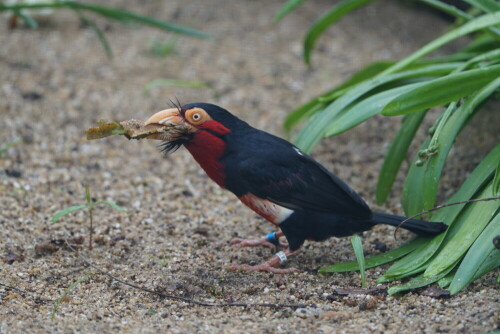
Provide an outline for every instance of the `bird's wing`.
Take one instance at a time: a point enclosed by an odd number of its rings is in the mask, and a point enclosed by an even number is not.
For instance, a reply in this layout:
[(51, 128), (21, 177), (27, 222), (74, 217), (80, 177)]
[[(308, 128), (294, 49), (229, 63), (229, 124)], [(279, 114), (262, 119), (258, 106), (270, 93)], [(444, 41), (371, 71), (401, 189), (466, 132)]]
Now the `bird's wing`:
[(237, 173), (243, 189), (261, 198), (267, 199), (282, 206), (292, 209), (308, 209), (323, 212), (330, 212), (340, 214), (346, 214), (365, 219), (371, 218), (371, 210), (359, 195), (340, 179), (328, 171), (317, 162), (290, 144), (280, 150), (262, 154), (262, 152), (245, 158), (239, 161)]

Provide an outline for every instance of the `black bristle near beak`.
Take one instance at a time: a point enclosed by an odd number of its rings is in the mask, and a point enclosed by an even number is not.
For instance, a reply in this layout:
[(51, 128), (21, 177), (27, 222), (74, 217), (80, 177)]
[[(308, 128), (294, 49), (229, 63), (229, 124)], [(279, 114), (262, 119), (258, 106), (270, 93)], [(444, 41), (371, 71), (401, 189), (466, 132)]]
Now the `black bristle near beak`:
[(177, 150), (183, 145), (184, 141), (185, 140), (179, 139), (171, 141), (166, 141), (159, 145), (160, 152), (164, 153), (165, 156), (176, 151)]

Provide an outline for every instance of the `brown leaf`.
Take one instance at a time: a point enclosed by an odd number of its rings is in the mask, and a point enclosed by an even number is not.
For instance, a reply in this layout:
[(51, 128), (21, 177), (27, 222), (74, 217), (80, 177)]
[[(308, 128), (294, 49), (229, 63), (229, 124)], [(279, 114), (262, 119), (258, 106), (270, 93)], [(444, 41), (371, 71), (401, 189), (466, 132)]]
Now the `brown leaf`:
[(43, 256), (48, 255), (54, 253), (59, 250), (59, 247), (58, 246), (51, 243), (47, 243), (49, 244), (41, 244), (35, 245), (35, 254), (38, 256)]
[(450, 296), (450, 292), (449, 291), (435, 286), (432, 286), (420, 292), (420, 295), (432, 297), (437, 298), (445, 298)]
[(165, 125), (155, 124), (144, 125), (144, 121), (132, 119), (116, 123), (118, 122), (110, 122), (103, 120), (98, 121), (98, 126), (86, 130), (86, 135), (88, 140), (99, 139), (114, 135), (123, 135), (130, 139), (140, 139), (148, 137), (155, 139), (168, 140), (174, 138), (190, 129), (186, 125), (168, 124)]
[(336, 295), (345, 296), (354, 294), (369, 295), (386, 294), (387, 288), (386, 286), (375, 286), (377, 287), (365, 288), (336, 288), (333, 290), (333, 294)]

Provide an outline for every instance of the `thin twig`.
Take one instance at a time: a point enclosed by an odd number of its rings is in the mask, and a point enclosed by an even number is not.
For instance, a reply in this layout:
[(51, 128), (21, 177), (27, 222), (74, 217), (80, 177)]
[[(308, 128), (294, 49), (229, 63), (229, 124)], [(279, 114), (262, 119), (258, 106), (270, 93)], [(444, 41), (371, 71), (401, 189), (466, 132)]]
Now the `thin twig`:
[(428, 210), (423, 211), (407, 218), (400, 223), (396, 228), (395, 232), (394, 233), (394, 238), (397, 239), (396, 235), (399, 228), (405, 223), (410, 220), (422, 215), (441, 209), (446, 207), (475, 202), (485, 201), (498, 200), (500, 199), (500, 195), (495, 197), (491, 197), (479, 199), (473, 199), (469, 200), (450, 203), (440, 205)]
[(180, 301), (200, 306), (211, 307), (257, 307), (280, 308), (304, 308), (309, 305), (303, 304), (287, 304), (265, 303), (241, 303), (237, 302), (225, 303), (211, 303), (178, 296), (174, 295), (166, 294), (146, 288), (137, 285), (123, 280), (116, 277), (92, 263), (84, 257), (76, 250), (72, 246), (67, 240), (66, 242), (69, 248), (75, 252), (79, 259), (83, 261), (88, 266), (93, 268), (103, 274), (120, 283), (131, 287), (137, 289), (156, 295), (162, 298)]

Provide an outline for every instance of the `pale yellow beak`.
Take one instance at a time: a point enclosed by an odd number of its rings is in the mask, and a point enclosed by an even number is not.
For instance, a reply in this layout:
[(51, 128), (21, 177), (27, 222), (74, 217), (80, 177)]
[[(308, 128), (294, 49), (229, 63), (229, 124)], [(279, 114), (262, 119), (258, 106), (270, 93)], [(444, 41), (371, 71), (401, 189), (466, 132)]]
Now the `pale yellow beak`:
[(144, 124), (144, 126), (152, 125), (157, 126), (164, 126), (163, 130), (159, 133), (150, 135), (146, 138), (150, 139), (166, 141), (170, 141), (179, 139), (183, 137), (187, 134), (197, 130), (193, 126), (188, 123), (182, 116), (177, 108), (170, 108), (158, 112), (151, 116)]
[(185, 123), (183, 118), (180, 114), (178, 109), (174, 108), (169, 108), (171, 109), (166, 109), (158, 112), (153, 115), (145, 122), (145, 126), (150, 124), (171, 125), (180, 125)]

